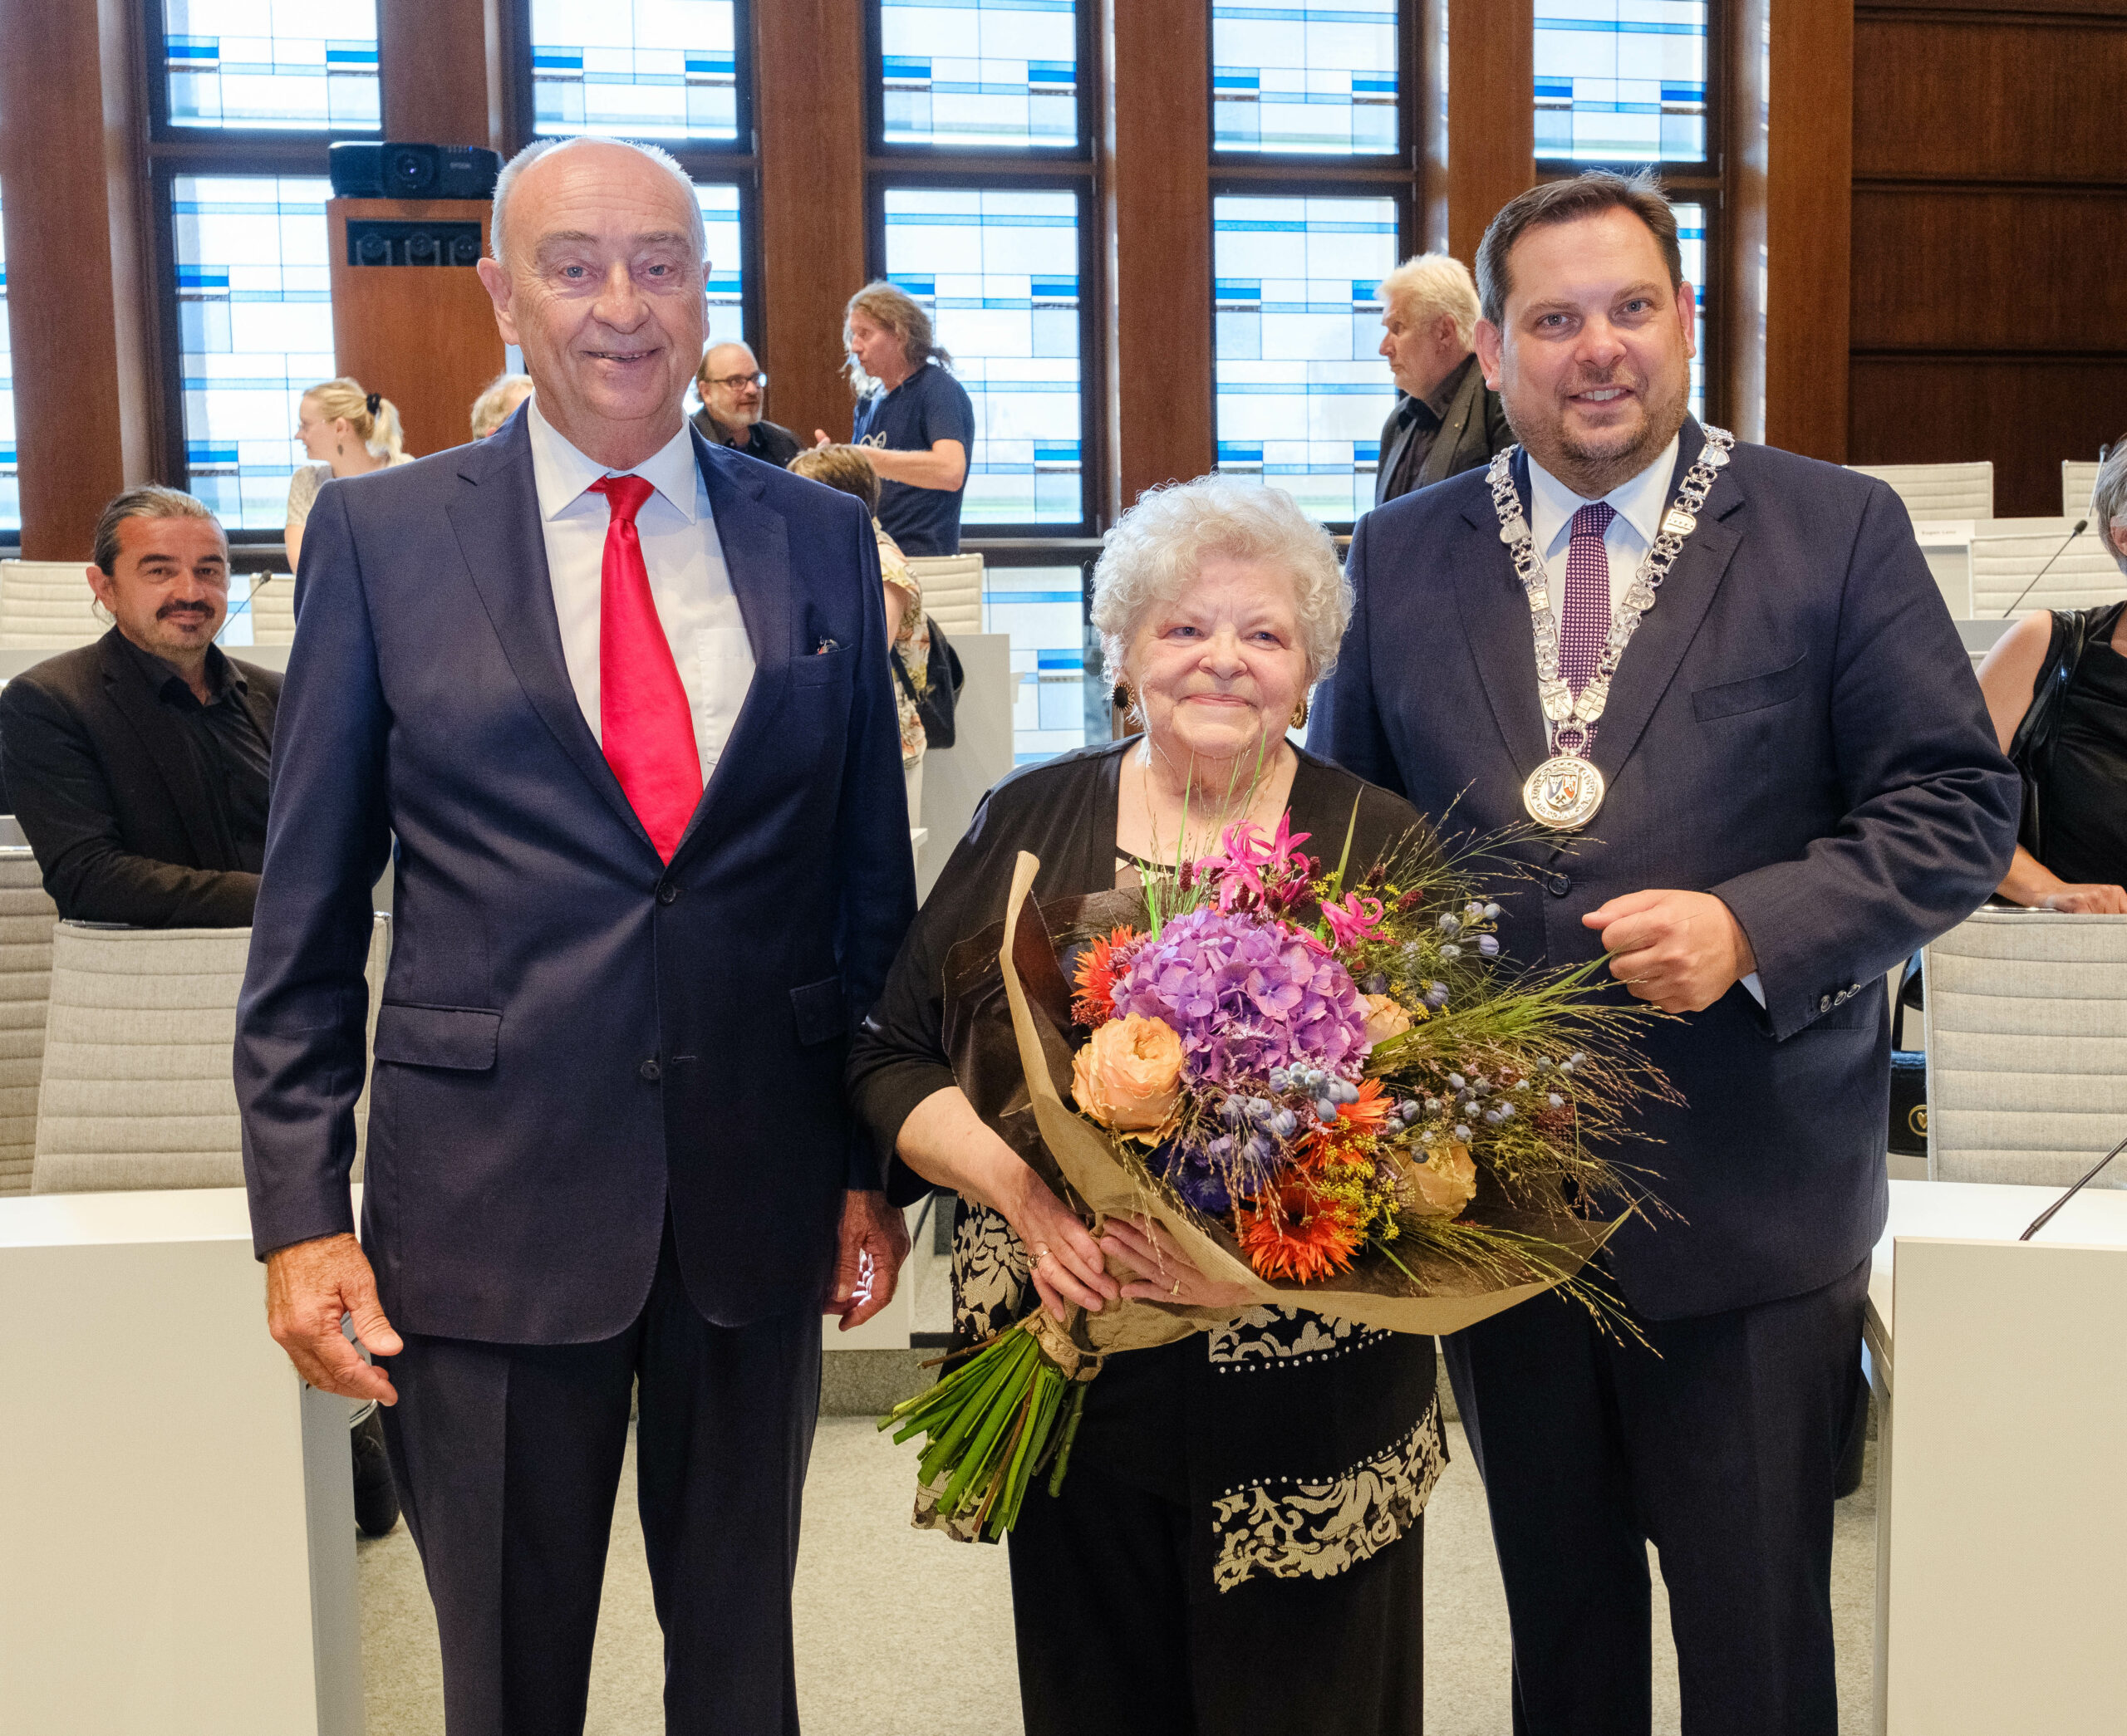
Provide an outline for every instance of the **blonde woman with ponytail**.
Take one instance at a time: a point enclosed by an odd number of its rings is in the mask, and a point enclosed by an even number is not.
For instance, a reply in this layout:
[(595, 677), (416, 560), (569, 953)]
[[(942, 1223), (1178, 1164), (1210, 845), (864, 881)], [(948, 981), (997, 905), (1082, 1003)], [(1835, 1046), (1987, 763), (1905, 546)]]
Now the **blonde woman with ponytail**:
[(288, 570), (297, 568), (302, 530), (320, 488), (328, 480), (358, 476), (389, 466), (412, 461), (405, 451), (398, 413), (392, 403), (350, 378), (340, 377), (314, 385), (301, 399), (297, 434), (312, 463), (297, 467), (292, 478), (285, 518)]

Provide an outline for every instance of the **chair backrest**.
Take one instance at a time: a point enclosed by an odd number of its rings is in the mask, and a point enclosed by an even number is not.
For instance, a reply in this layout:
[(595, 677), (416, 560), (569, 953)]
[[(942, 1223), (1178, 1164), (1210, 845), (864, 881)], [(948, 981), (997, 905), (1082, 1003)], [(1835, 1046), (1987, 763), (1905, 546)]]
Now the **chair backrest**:
[(2085, 514), (2090, 508), (2100, 465), (2095, 460), (2064, 460), (2062, 463), (2062, 512), (2071, 520)]
[(2041, 609), (2087, 607), (2116, 600), (2127, 587), (2120, 568), (2097, 537), (2090, 530), (2070, 542), (2066, 529), (2057, 534), (1974, 537), (1969, 547), (1973, 619), (1997, 619), (2011, 610), (2019, 614)]
[[(52, 934), (51, 995), (32, 1188), (37, 1194), (243, 1185), (241, 1135), (231, 1069), (236, 1008), (248, 957), (250, 929), (110, 929), (66, 921)], [(380, 914), (373, 930), (369, 964), (371, 1032), (388, 939), (388, 919)], [(367, 1081), (356, 1106), (357, 1179), (366, 1140)]]
[[(1929, 1174), (1933, 1179), (2066, 1186), (2127, 1131), (2127, 918), (1986, 909), (1938, 939), (1924, 953)], [(2110, 1170), (2092, 1185), (2127, 1186), (2127, 1169)]]
[(1906, 506), (1910, 517), (1918, 521), (1992, 518), (1994, 484), (1992, 461), (1962, 463), (1850, 466), (1855, 471), (1885, 481)]
[(37, 562), (0, 561), (0, 649), (63, 650), (95, 641), (106, 631), (108, 625), (93, 612), (94, 599), (86, 580), (86, 562)]
[(258, 645), (284, 645), (292, 644), (295, 630), (294, 584), (292, 576), (286, 574), (251, 575), (251, 588), (248, 606), (253, 621), (252, 643)]
[(27, 846), (0, 847), (0, 1195), (27, 1193), (31, 1186), (47, 1014), (56, 907), (42, 887), (41, 871)]
[(911, 557), (907, 563), (921, 585), (924, 612), (952, 635), (972, 635), (984, 631), (982, 620), (983, 558), (979, 553), (947, 557)]

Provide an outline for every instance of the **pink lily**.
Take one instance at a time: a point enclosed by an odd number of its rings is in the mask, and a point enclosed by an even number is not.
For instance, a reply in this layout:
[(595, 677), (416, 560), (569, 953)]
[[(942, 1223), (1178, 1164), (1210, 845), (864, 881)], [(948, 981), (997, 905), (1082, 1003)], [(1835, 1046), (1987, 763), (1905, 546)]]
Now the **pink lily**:
[(1385, 908), (1379, 899), (1354, 892), (1341, 901), (1326, 901), (1320, 905), (1322, 915), (1330, 929), (1334, 946), (1340, 949), (1378, 937)]

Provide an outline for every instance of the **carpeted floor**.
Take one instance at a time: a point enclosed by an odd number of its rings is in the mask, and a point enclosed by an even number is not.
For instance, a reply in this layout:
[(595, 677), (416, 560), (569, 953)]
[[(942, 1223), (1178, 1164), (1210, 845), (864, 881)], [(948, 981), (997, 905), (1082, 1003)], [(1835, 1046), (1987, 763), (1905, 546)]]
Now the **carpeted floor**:
[[(1008, 1586), (1001, 1550), (957, 1544), (907, 1527), (913, 1445), (896, 1449), (862, 1417), (823, 1418), (808, 1483), (805, 1532), (795, 1596), (799, 1696), (806, 1736), (1020, 1736)], [(1453, 1461), (1427, 1509), (1426, 1647), (1428, 1736), (1505, 1736), (1508, 1729), (1506, 1618), (1478, 1483), (1457, 1427), (1450, 1429)], [(434, 1625), (415, 1549), (404, 1528), (359, 1547), (369, 1736), (443, 1736), (440, 1675)], [(608, 1566), (587, 1729), (591, 1736), (655, 1736), (661, 1729), (661, 1652), (633, 1511), (631, 1447)], [(1874, 1445), (1867, 1483), (1838, 1510), (1833, 1592), (1839, 1635), (1841, 1726), (1864, 1729), (1869, 1709), (1874, 1557)], [(1658, 1577), (1655, 1732), (1679, 1730), (1674, 1671)]]

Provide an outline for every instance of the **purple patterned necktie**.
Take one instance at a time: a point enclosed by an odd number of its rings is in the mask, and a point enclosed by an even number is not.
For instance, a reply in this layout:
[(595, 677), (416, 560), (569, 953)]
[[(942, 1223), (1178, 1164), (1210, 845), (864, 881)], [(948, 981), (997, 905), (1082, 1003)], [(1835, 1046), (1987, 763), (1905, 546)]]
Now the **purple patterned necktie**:
[(1560, 674), (1576, 699), (1594, 677), (1612, 624), (1610, 566), (1604, 537), (1616, 510), (1604, 500), (1581, 506), (1572, 520), (1563, 603), (1560, 610)]

